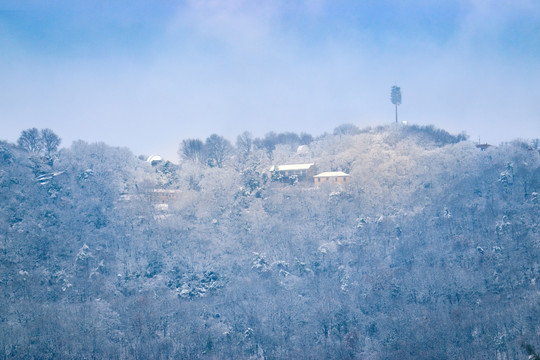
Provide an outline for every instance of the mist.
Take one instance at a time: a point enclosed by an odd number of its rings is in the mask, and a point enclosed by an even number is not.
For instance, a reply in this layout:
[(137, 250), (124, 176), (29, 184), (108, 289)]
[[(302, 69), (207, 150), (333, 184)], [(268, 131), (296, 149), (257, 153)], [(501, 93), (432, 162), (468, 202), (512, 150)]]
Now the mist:
[[(219, 133), (232, 140), (245, 129), (260, 137), (269, 131), (300, 131), (308, 126), (315, 135), (343, 123), (353, 123), (361, 127), (393, 122), (393, 108), (389, 100), (389, 88), (397, 83), (404, 93), (399, 119), (421, 125), (432, 124), (495, 144), (518, 137), (538, 137), (540, 133), (537, 108), (539, 71), (534, 24), (540, 13), (539, 6), (530, 1), (504, 5), (494, 2), (468, 2), (446, 3), (436, 7), (413, 1), (408, 7), (392, 3), (318, 2), (292, 5), (277, 0), (263, 6), (251, 1), (188, 1), (178, 5), (164, 4), (145, 17), (152, 5), (143, 3), (128, 12), (120, 12), (115, 5), (85, 6), (56, 4), (66, 15), (58, 24), (51, 25), (59, 16), (40, 7), (12, 5), (11, 9), (1, 11), (0, 43), (3, 86), (0, 90), (0, 120), (4, 127), (3, 138), (14, 141), (25, 127), (54, 127), (68, 145), (74, 140), (100, 141), (128, 147), (141, 154), (158, 153), (174, 161), (180, 139)], [(20, 30), (23, 20), (39, 19), (34, 29)]]

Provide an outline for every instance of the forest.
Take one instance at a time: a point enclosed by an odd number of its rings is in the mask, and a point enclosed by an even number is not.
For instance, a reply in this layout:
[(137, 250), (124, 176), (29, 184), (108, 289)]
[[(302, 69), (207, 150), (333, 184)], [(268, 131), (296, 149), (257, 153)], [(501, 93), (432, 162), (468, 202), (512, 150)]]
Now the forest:
[[(206, 139), (179, 139), (178, 161), (145, 161), (150, 154), (134, 155), (129, 149), (79, 141), (60, 149), (60, 138), (50, 129), (25, 129), (16, 144), (0, 140), (0, 359), (502, 359), (540, 359), (540, 149), (538, 140), (517, 140), (481, 150), (463, 134), (455, 135), (431, 126), (383, 126), (363, 128), (346, 123), (323, 135), (270, 133), (259, 139), (245, 132), (234, 143), (214, 133)], [(269, 171), (272, 165), (314, 163), (319, 171), (342, 171), (351, 175), (347, 185), (328, 184), (315, 188), (312, 181), (274, 181)], [(158, 191), (171, 194), (164, 208), (155, 202)]]

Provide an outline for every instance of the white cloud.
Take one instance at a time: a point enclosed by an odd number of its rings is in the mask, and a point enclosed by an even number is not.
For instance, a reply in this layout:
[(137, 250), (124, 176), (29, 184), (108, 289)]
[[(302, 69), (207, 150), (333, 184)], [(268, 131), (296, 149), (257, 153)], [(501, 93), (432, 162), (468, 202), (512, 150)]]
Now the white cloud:
[(211, 39), (216, 39), (226, 42), (227, 44), (241, 47), (256, 46), (261, 42), (267, 41), (274, 31), (274, 24), (280, 14), (280, 3), (268, 1), (238, 0), (223, 1), (215, 0), (188, 0), (185, 5), (179, 9), (178, 14), (171, 26), (172, 31), (184, 31), (186, 24), (199, 35)]
[(540, 2), (533, 0), (520, 0), (510, 1), (488, 0), (470, 0), (462, 2), (465, 13), (461, 18), (459, 25), (457, 38), (463, 45), (478, 46), (481, 42), (486, 41), (491, 45), (495, 42), (499, 41), (501, 36), (507, 31), (512, 31), (512, 28), (522, 25), (528, 22), (533, 22), (537, 24), (540, 19)]

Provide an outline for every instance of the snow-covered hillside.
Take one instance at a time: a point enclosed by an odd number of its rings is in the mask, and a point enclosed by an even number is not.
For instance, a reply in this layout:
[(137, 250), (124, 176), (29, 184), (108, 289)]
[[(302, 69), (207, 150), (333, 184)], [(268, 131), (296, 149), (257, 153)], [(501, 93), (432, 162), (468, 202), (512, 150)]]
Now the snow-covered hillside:
[[(46, 157), (0, 141), (0, 354), (6, 358), (223, 359), (399, 359), (523, 359), (540, 348), (540, 155), (537, 142), (516, 141), (481, 150), (462, 135), (454, 136), (440, 129), (410, 126), (360, 129), (346, 124), (323, 136), (271, 134), (259, 139), (243, 133), (234, 146), (216, 134), (204, 141), (193, 139), (181, 142), (179, 166), (165, 161), (149, 163), (125, 149), (81, 142)], [(312, 181), (272, 181), (272, 165), (314, 163), (319, 171), (343, 171), (351, 176), (345, 185), (326, 184), (315, 189)]]

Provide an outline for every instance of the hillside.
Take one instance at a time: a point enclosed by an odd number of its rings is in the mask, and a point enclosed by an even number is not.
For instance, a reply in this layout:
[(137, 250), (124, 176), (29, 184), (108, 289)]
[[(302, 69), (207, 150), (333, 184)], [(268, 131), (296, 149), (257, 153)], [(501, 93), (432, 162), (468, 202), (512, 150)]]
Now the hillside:
[[(514, 141), (481, 151), (463, 135), (455, 136), (431, 127), (384, 127), (361, 129), (345, 124), (315, 139), (307, 134), (271, 134), (259, 139), (243, 133), (234, 146), (216, 134), (200, 144), (194, 139), (182, 141), (180, 165), (162, 161), (151, 164), (125, 149), (80, 141), (48, 156), (0, 141), (0, 355), (4, 358), (231, 359), (395, 359), (403, 358), (472, 359), (525, 359), (540, 348), (540, 155), (537, 142)], [(314, 163), (319, 171), (343, 171), (351, 175), (347, 185), (313, 187), (312, 181), (272, 181), (271, 165)], [(156, 200), (156, 189), (172, 195), (165, 200)]]

